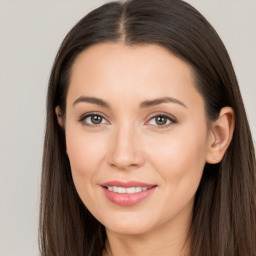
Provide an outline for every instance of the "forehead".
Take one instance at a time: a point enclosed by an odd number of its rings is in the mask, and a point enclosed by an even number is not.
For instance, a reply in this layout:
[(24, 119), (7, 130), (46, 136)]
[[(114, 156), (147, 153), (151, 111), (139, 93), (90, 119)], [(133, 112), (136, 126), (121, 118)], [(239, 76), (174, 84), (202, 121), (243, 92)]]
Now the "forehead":
[(192, 78), (193, 74), (193, 70), (191, 66), (173, 54), (167, 49), (161, 46), (154, 44), (137, 45), (129, 46), (122, 43), (115, 43), (107, 42), (105, 43), (99, 43), (88, 48), (78, 55), (73, 64), (71, 72), (71, 79), (75, 76), (77, 77), (83, 72), (94, 70), (97, 68), (102, 73), (105, 69), (109, 75), (111, 72), (115, 73), (122, 70), (126, 73), (141, 74), (142, 77), (145, 72), (154, 70), (160, 72), (159, 74), (162, 75), (167, 71), (169, 74), (176, 73), (176, 78), (178, 74), (176, 71), (182, 68), (183, 76), (188, 75)]
[(152, 98), (167, 96), (173, 96), (180, 98), (191, 95), (192, 92), (197, 93), (195, 86), (194, 73), (190, 65), (174, 55), (167, 49), (158, 45), (149, 44), (147, 45), (128, 46), (122, 43), (101, 43), (92, 46), (82, 52), (76, 59), (72, 67), (68, 98), (74, 99), (83, 95), (105, 97), (109, 97), (109, 100), (123, 100), (127, 98), (131, 99)]

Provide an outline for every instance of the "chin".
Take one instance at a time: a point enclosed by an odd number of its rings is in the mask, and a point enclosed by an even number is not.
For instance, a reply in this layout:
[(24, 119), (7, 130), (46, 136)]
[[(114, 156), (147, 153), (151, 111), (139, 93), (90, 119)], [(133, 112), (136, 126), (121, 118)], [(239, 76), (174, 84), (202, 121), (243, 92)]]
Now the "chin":
[(100, 222), (107, 228), (105, 229), (115, 233), (126, 235), (141, 235), (146, 233), (150, 231), (153, 227), (153, 221), (148, 220), (145, 218), (138, 218), (140, 217), (135, 218), (132, 216), (127, 216), (125, 219), (123, 215), (123, 217), (114, 218), (111, 220), (107, 220)]
[(151, 228), (145, 227), (140, 226), (140, 227), (129, 225), (115, 225), (113, 226), (106, 227), (106, 230), (108, 230), (114, 233), (124, 235), (136, 236), (145, 234), (149, 232)]

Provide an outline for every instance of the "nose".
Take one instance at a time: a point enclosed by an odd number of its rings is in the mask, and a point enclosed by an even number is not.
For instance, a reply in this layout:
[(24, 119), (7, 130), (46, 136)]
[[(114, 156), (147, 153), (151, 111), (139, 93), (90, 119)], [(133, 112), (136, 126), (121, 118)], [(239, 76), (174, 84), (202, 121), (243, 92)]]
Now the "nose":
[(140, 141), (140, 133), (134, 129), (129, 126), (118, 128), (113, 133), (111, 137), (110, 146), (108, 153), (109, 154), (108, 159), (110, 165), (115, 167), (120, 170), (126, 170), (132, 168), (138, 168), (143, 165), (145, 160), (143, 154), (143, 147)]

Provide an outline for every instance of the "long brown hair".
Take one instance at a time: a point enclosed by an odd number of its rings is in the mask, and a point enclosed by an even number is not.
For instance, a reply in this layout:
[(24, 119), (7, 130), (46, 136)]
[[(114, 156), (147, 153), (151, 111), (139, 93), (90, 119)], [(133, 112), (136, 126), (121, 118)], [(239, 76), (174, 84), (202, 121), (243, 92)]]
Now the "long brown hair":
[(58, 125), (55, 113), (55, 107), (59, 105), (64, 114), (71, 67), (78, 54), (91, 45), (103, 42), (117, 42), (121, 41), (129, 45), (157, 44), (166, 48), (192, 66), (196, 77), (196, 86), (204, 99), (206, 112), (209, 120), (214, 120), (218, 115), (221, 109), (226, 106), (232, 107), (235, 113), (235, 129), (232, 141), (221, 162), (214, 165), (206, 164), (200, 184), (196, 193), (191, 227), (189, 237), (191, 244), (191, 256), (256, 256), (256, 202), (255, 153), (252, 138), (237, 81), (229, 56), (222, 42), (216, 32), (203, 16), (189, 4), (179, 0), (132, 0), (124, 2), (114, 2), (106, 4), (90, 13), (80, 20), (68, 34), (61, 45), (53, 66), (49, 82), (47, 105), (47, 116), (43, 163), (41, 190), (40, 228), (39, 232), (41, 256), (101, 255), (104, 247), (106, 236), (104, 227), (90, 213), (80, 199), (77, 193), (73, 182), (68, 158), (66, 154), (65, 135), (63, 130)]

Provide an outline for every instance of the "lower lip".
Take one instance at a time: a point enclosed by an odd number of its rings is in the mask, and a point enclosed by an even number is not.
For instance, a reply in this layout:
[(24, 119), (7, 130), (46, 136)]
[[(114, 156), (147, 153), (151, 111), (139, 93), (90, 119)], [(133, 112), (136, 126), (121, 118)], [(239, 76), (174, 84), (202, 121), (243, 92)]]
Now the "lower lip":
[(156, 188), (157, 187), (153, 187), (148, 189), (144, 191), (139, 192), (130, 194), (126, 193), (122, 194), (123, 193), (117, 193), (109, 190), (105, 187), (102, 187), (105, 194), (108, 199), (112, 202), (118, 205), (123, 206), (130, 206), (134, 205), (138, 203), (144, 199), (148, 197), (153, 193)]

